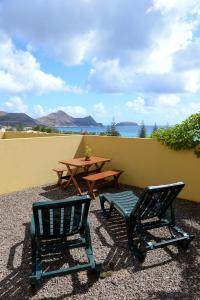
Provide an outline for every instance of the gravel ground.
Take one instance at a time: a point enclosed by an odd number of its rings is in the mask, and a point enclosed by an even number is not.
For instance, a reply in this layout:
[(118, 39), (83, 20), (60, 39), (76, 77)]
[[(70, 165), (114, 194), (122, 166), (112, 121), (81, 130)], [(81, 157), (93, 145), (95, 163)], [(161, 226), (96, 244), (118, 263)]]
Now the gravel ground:
[[(45, 280), (36, 294), (32, 296), (29, 283), (29, 276), (31, 272), (30, 237), (29, 228), (31, 215), (32, 203), (40, 200), (62, 199), (74, 193), (73, 189), (67, 192), (53, 185), (39, 187), (15, 193), (0, 196), (0, 222), (1, 226), (0, 235), (0, 299), (78, 299), (129, 299), (200, 299), (200, 243), (199, 239), (200, 219), (200, 204), (179, 200), (175, 202), (177, 222), (184, 229), (194, 234), (195, 238), (189, 248), (188, 252), (182, 251), (173, 246), (148, 252), (145, 262), (141, 264), (129, 253), (123, 220), (115, 213), (110, 220), (105, 220), (101, 214), (98, 198), (91, 204), (89, 216), (94, 254), (97, 261), (102, 262), (106, 270), (110, 270), (110, 276), (103, 279), (98, 279), (89, 273), (85, 272)], [(58, 256), (60, 257), (47, 258), (44, 263), (44, 267), (60, 267), (65, 264), (72, 265), (77, 261), (84, 261), (84, 251), (77, 249)], [(156, 236), (165, 233), (164, 229), (155, 231)], [(132, 187), (138, 194), (141, 190)], [(123, 186), (123, 190), (131, 187)]]

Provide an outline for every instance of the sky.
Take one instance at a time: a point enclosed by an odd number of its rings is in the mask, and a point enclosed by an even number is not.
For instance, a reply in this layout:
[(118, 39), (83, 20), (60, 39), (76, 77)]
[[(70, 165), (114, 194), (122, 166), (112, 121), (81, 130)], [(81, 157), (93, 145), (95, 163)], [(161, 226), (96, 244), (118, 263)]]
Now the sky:
[(72, 0), (0, 0), (0, 111), (26, 113), (34, 118), (40, 117), (59, 110), (63, 110), (74, 117), (82, 117), (90, 115), (98, 122), (109, 125), (114, 117), (116, 122), (129, 121), (148, 124), (156, 123), (162, 125), (179, 123), (193, 113), (200, 112), (200, 0)]

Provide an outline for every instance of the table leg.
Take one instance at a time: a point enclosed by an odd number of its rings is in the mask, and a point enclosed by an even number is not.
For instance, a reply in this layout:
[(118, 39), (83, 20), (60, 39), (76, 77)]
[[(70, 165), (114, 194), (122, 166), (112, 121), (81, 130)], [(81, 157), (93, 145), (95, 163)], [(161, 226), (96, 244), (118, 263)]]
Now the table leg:
[(58, 178), (57, 185), (60, 186), (62, 185), (62, 181), (63, 171), (57, 171)]
[(120, 174), (121, 176), (121, 171), (119, 174), (115, 175), (114, 176), (114, 185), (115, 187), (120, 188), (119, 182), (118, 181)]
[(71, 169), (69, 165), (67, 165), (67, 167), (70, 177), (66, 185), (67, 188), (72, 180), (73, 182), (75, 187), (78, 193), (78, 194), (82, 195), (82, 192), (79, 186), (77, 180), (76, 182), (75, 174), (77, 173), (78, 169), (78, 167), (76, 168)]
[(88, 191), (92, 199), (95, 199), (95, 195), (94, 190), (95, 181), (93, 182), (91, 182), (87, 181), (88, 187)]
[(106, 162), (102, 162), (99, 166), (98, 163), (95, 163), (96, 169), (96, 171), (101, 172), (101, 170), (103, 167), (105, 163)]

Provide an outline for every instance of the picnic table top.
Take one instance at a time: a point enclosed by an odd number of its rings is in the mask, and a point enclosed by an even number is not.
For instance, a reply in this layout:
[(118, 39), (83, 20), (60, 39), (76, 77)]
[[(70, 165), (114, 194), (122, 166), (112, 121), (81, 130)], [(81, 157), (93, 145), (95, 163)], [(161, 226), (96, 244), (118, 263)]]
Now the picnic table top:
[(68, 165), (78, 167), (82, 167), (91, 165), (101, 163), (108, 162), (112, 159), (108, 158), (93, 156), (91, 156), (89, 160), (85, 160), (85, 157), (76, 158), (68, 160), (62, 160), (58, 162), (66, 165)]

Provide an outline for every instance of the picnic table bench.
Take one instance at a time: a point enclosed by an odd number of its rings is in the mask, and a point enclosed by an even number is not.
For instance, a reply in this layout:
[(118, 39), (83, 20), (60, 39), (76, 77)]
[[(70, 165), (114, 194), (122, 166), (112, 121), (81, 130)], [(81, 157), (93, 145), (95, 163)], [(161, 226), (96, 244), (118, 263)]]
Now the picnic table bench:
[(103, 167), (105, 163), (110, 161), (110, 158), (91, 156), (89, 160), (86, 160), (85, 157), (76, 158), (68, 160), (62, 160), (58, 162), (64, 164), (67, 169), (70, 176), (65, 185), (65, 188), (69, 188), (67, 187), (72, 183), (73, 183), (76, 189), (78, 194), (82, 195), (81, 187), (80, 186), (78, 180), (79, 182), (79, 176), (82, 178), (90, 173), (95, 173), (100, 172)]
[(52, 169), (53, 171), (57, 173), (58, 178), (57, 183), (58, 186), (61, 186), (62, 185), (62, 181), (63, 179), (67, 179), (69, 178), (69, 174), (68, 176), (67, 174), (63, 176), (64, 171), (65, 172), (68, 173), (68, 171), (67, 167), (61, 166), (62, 167), (57, 167)]
[[(63, 184), (62, 180), (65, 179), (65, 180), (69, 180), (69, 179), (71, 175), (70, 175), (67, 167), (63, 166), (59, 167), (57, 167), (52, 169), (53, 171), (57, 173), (58, 178), (57, 183), (58, 186), (62, 186)], [(83, 176), (88, 174), (97, 172), (96, 170), (92, 170), (90, 171), (85, 172), (83, 171), (81, 172), (76, 174), (76, 178), (78, 176)], [(72, 170), (73, 170), (76, 168), (72, 166), (71, 169)], [(63, 175), (64, 172), (66, 172), (66, 175)]]
[[(118, 181), (119, 177), (123, 171), (119, 170), (108, 170), (106, 171), (101, 172), (94, 174), (93, 174), (83, 177), (87, 182), (88, 186), (88, 191), (90, 195), (93, 199), (95, 199), (95, 195), (94, 188), (96, 184), (97, 181), (100, 181), (105, 180), (108, 178), (113, 177), (112, 181), (113, 181), (115, 186), (118, 187), (119, 187), (119, 185)], [(104, 182), (105, 185), (105, 181)]]

